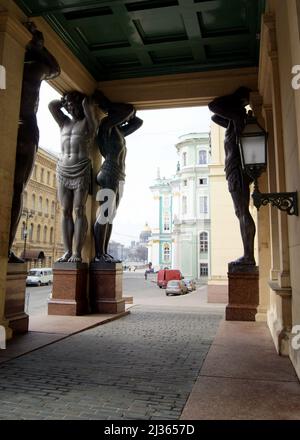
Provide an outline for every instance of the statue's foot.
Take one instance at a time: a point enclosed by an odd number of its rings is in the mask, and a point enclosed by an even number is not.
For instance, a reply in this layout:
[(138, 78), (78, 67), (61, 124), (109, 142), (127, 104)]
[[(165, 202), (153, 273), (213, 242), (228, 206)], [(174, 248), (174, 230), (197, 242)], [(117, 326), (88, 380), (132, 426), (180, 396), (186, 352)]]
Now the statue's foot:
[(25, 260), (22, 259), (18, 257), (11, 251), (9, 253), (8, 259), (8, 263), (16, 263), (20, 264), (21, 263), (25, 263)]
[(82, 259), (80, 255), (76, 253), (72, 255), (68, 260), (68, 262), (82, 262)]
[(107, 254), (101, 254), (103, 255), (98, 255), (94, 258), (94, 262), (115, 263), (121, 263), (121, 261), (119, 260), (114, 259), (111, 255)]
[(72, 255), (73, 254), (69, 251), (68, 250), (65, 254), (56, 261), (57, 263), (64, 262), (68, 262)]
[(243, 256), (236, 260), (229, 263), (231, 265), (256, 265), (256, 263), (254, 259)]

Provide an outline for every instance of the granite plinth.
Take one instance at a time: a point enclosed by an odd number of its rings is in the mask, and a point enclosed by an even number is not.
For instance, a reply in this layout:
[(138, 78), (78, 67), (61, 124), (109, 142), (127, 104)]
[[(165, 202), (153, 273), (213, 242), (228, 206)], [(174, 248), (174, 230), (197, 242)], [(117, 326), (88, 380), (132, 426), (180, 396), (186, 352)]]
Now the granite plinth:
[(125, 300), (122, 296), (123, 288), (122, 290), (123, 272), (122, 263), (115, 263), (95, 262), (90, 264), (90, 305), (92, 313), (120, 313), (125, 311)]
[(75, 316), (87, 314), (88, 312), (87, 282), (88, 278), (88, 263), (71, 263), (65, 262), (63, 263), (55, 263), (53, 269), (53, 286), (52, 297), (48, 302), (48, 315), (58, 315)]
[(5, 309), (5, 315), (6, 319), (9, 323), (9, 327), (12, 329), (14, 334), (26, 333), (28, 331), (29, 317), (25, 312), (26, 294), (26, 288), (27, 268), (26, 264), (18, 263), (8, 263), (6, 286)]
[(257, 313), (257, 308), (259, 304), (259, 271), (257, 266), (251, 265), (248, 266), (244, 265), (235, 265), (229, 264), (228, 279), (228, 292), (229, 302), (226, 308), (226, 321), (255, 321), (255, 317)]

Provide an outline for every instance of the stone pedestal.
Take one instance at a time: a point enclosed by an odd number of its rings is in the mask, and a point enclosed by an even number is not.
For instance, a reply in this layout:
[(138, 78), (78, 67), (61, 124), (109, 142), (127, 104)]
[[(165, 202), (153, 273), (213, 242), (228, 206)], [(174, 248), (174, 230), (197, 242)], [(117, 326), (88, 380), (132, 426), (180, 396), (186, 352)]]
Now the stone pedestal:
[(87, 280), (88, 278), (88, 263), (70, 263), (55, 263), (53, 269), (53, 284), (52, 297), (48, 302), (48, 315), (61, 315), (74, 316), (88, 314)]
[(111, 314), (120, 313), (125, 311), (125, 299), (122, 298), (122, 281), (123, 271), (121, 263), (90, 263), (90, 304), (92, 313), (107, 313)]
[(237, 265), (229, 264), (228, 278), (229, 282), (228, 290), (229, 300), (226, 310), (226, 321), (255, 321), (255, 317), (257, 312), (257, 308), (259, 303), (259, 274), (258, 267), (254, 266)]
[(9, 323), (9, 327), (12, 329), (14, 334), (25, 333), (28, 331), (29, 317), (25, 312), (26, 292), (26, 288), (27, 268), (26, 264), (15, 264), (9, 263), (7, 271), (5, 304), (5, 317)]

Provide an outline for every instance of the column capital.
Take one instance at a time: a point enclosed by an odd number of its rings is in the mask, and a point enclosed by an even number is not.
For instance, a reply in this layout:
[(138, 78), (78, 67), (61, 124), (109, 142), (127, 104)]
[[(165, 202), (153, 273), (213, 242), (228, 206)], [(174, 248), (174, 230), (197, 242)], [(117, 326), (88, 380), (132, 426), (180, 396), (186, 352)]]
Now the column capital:
[(0, 12), (0, 33), (6, 33), (10, 35), (14, 39), (23, 47), (27, 45), (31, 38), (30, 32), (25, 28), (23, 24), (8, 12), (4, 11), (5, 12)]

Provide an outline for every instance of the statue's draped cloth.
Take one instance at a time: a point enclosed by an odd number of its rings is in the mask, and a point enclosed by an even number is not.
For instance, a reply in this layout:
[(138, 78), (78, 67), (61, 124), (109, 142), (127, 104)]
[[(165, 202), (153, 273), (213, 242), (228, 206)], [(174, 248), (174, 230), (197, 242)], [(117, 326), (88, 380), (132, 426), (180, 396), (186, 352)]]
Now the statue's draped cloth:
[(61, 164), (61, 161), (58, 161), (56, 170), (57, 172), (57, 178), (58, 182), (62, 184), (66, 188), (71, 190), (80, 189), (84, 190), (88, 190), (90, 185), (91, 179), (91, 160), (88, 158), (86, 158), (71, 166)]

